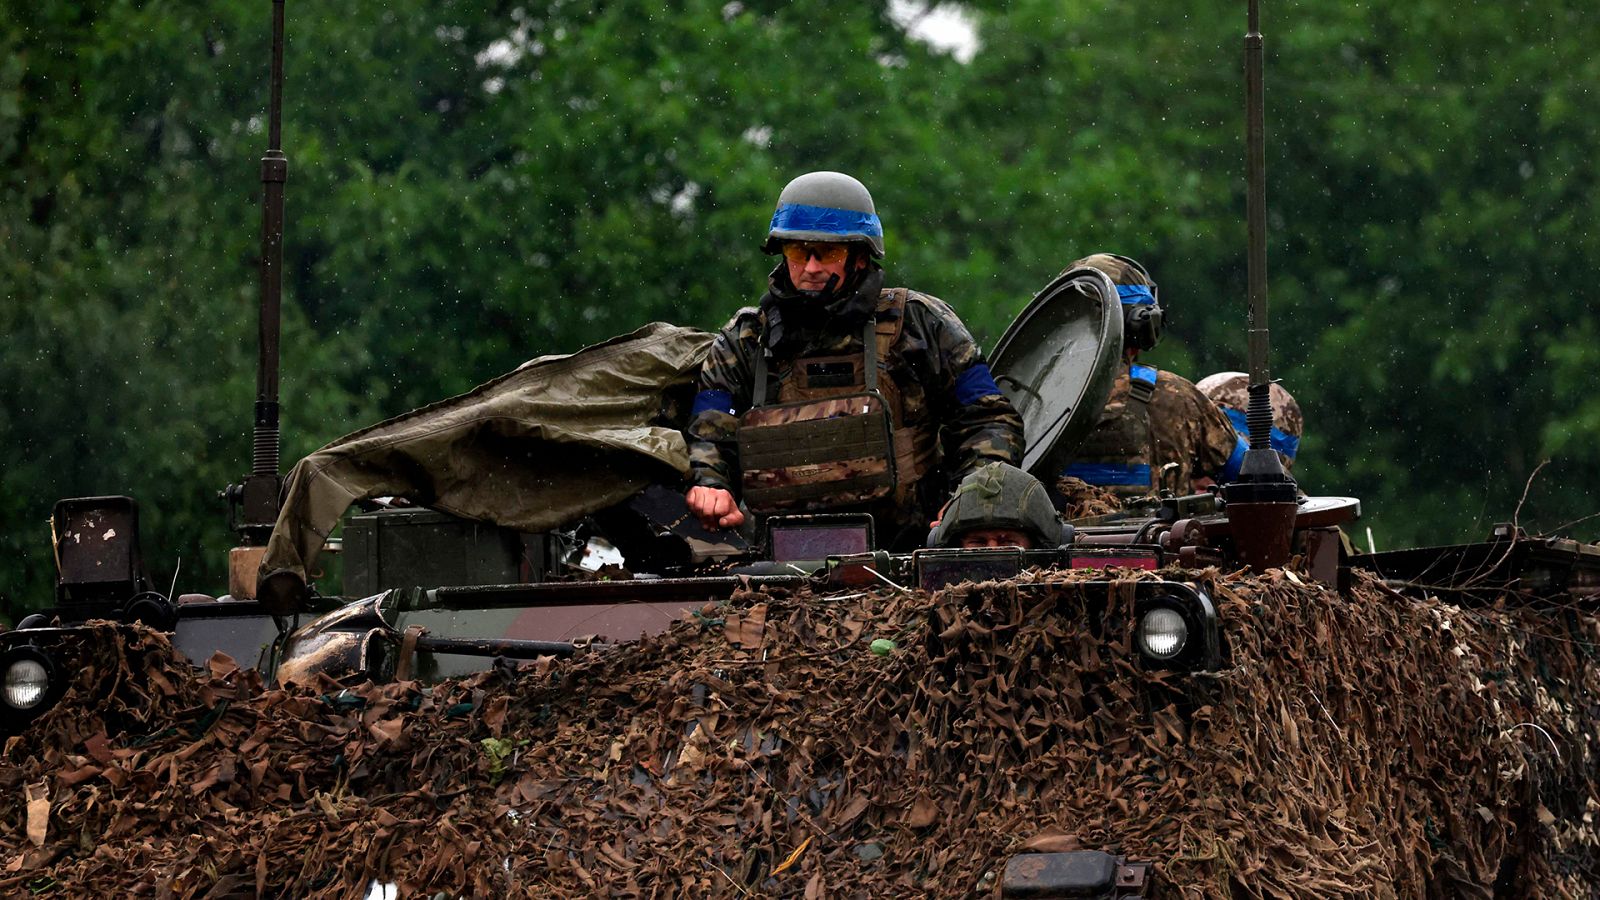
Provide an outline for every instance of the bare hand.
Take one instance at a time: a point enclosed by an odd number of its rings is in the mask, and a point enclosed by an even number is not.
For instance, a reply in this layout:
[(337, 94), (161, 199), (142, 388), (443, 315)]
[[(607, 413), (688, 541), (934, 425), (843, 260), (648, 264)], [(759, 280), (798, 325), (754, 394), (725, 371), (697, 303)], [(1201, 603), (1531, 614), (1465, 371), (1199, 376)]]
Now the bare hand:
[(703, 526), (709, 530), (739, 527), (745, 520), (745, 516), (738, 506), (731, 492), (724, 489), (704, 486), (696, 486), (687, 491), (686, 500), (690, 512), (699, 518)]

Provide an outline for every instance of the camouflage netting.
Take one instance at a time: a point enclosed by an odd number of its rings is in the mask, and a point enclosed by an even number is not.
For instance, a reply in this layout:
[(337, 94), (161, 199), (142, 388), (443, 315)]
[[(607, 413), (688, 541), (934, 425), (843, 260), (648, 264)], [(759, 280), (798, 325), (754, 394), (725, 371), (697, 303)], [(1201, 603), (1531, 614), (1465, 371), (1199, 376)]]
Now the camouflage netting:
[(1077, 478), (1064, 476), (1057, 480), (1056, 491), (1061, 497), (1063, 505), (1060, 510), (1065, 519), (1070, 520), (1100, 516), (1121, 511), (1124, 507), (1122, 499), (1108, 488), (1092, 485)]
[[(372, 878), (399, 884), (402, 896), (984, 896), (1009, 853), (1031, 849), (1105, 848), (1155, 862), (1171, 897), (1493, 896), (1591, 897), (1600, 878), (1596, 775), (1600, 740), (1600, 619), (1568, 609), (1471, 608), (1402, 598), (1366, 582), (1345, 598), (1277, 572), (1255, 579), (1206, 573), (1232, 652), (1221, 672), (1193, 677), (1143, 672), (1126, 637), (1133, 590), (1091, 605), (1073, 585), (1090, 573), (1055, 574), (928, 594), (882, 591), (829, 598), (747, 591), (633, 647), (440, 685), (268, 690), (220, 658), (196, 676), (182, 672), (160, 636), (146, 633), (122, 650), (109, 628), (95, 633), (84, 651), (101, 661), (74, 688), (113, 698), (94, 708), (71, 696), (29, 733), (7, 743), (0, 782), (0, 895), (363, 896)], [(878, 637), (897, 642), (886, 656), (868, 649)]]

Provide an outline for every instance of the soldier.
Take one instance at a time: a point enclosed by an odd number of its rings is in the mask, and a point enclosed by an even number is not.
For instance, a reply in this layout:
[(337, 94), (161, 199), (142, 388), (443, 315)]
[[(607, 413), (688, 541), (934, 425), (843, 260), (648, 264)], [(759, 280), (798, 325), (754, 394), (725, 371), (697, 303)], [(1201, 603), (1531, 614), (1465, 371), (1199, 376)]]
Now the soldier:
[(1161, 338), (1164, 316), (1157, 285), (1141, 265), (1128, 257), (1111, 254), (1096, 254), (1073, 263), (1071, 267), (1091, 266), (1104, 272), (1116, 286), (1124, 311), (1124, 369), (1115, 381), (1100, 418), (1063, 475), (1112, 490), (1124, 498), (1148, 496), (1160, 489), (1201, 490), (1213, 483), (1235, 479), (1247, 447), (1218, 408), (1185, 378), (1138, 363), (1139, 352), (1154, 348)]
[[(1273, 420), (1270, 436), (1271, 446), (1278, 452), (1286, 471), (1292, 468), (1303, 431), (1303, 418), (1301, 409), (1290, 393), (1278, 383), (1272, 383), (1269, 391)], [(1249, 376), (1242, 372), (1224, 372), (1206, 376), (1196, 387), (1223, 411), (1238, 434), (1248, 439), (1247, 413)]]
[(739, 501), (752, 513), (865, 511), (873, 514), (885, 547), (919, 546), (932, 513), (944, 500), (953, 480), (990, 461), (1020, 462), (1023, 438), (1021, 418), (998, 389), (976, 344), (954, 311), (940, 299), (904, 288), (883, 288), (883, 230), (868, 190), (853, 177), (835, 172), (812, 172), (794, 179), (781, 192), (762, 251), (782, 255), (757, 306), (741, 309), (718, 335), (704, 364), (688, 430), (693, 485), (685, 496), (690, 510), (710, 528), (738, 527), (746, 520)]
[(927, 546), (972, 548), (1014, 546), (1024, 549), (1044, 549), (1060, 546), (1062, 539), (1062, 524), (1044, 486), (1035, 478), (1017, 467), (997, 462), (981, 466), (963, 480), (927, 538)]

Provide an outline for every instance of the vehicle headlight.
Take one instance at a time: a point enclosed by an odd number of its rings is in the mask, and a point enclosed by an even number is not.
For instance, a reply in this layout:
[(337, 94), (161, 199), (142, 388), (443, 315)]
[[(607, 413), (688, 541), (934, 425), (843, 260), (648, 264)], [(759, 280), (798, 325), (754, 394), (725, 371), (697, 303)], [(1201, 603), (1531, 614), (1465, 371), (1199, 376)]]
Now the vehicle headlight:
[(30, 657), (13, 660), (5, 669), (3, 695), (5, 703), (12, 708), (19, 711), (29, 710), (38, 705), (46, 695), (50, 684), (49, 673), (41, 662)]
[(1139, 621), (1137, 636), (1140, 649), (1146, 656), (1159, 660), (1168, 660), (1180, 653), (1188, 642), (1189, 628), (1184, 618), (1177, 610), (1162, 605), (1146, 611)]

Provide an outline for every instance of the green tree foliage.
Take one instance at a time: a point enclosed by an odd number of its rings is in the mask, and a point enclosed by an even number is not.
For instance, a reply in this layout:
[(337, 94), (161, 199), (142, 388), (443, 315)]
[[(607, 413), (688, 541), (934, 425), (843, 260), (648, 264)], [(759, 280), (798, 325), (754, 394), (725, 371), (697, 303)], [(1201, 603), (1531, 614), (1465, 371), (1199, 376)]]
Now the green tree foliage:
[(1522, 520), (1548, 529), (1600, 510), (1600, 451), (1595, 443), (1595, 351), (1591, 275), (1600, 256), (1600, 237), (1588, 223), (1600, 193), (1585, 162), (1600, 144), (1594, 89), (1600, 62), (1584, 50), (1600, 33), (1591, 9), (1576, 2), (1456, 10), (1442, 5), (1355, 9), (1291, 27), (1282, 53), (1280, 103), (1292, 124), (1281, 141), (1280, 266), (1292, 273), (1280, 290), (1325, 429), (1311, 448), (1350, 491), (1371, 495), (1392, 540), (1416, 541), (1441, 527), (1481, 536), (1491, 521), (1509, 519), (1541, 459), (1551, 463), (1532, 483)]
[[(1242, 9), (1233, 2), (1090, 4), (1043, 0), (966, 4), (981, 46), (968, 64), (912, 39), (887, 4), (838, 2), (395, 3), (376, 5), (289, 4), (284, 143), (290, 162), (283, 372), (286, 459), (360, 426), (467, 388), (540, 353), (566, 352), (659, 318), (711, 328), (758, 295), (769, 263), (755, 251), (779, 186), (810, 168), (849, 170), (872, 187), (888, 230), (890, 278), (950, 299), (982, 338), (992, 342), (1035, 289), (1073, 258), (1107, 248), (1141, 257), (1160, 279), (1178, 331), (1153, 359), (1192, 376), (1243, 363)], [(1538, 461), (1550, 457), (1522, 512), (1527, 523), (1548, 528), (1595, 510), (1600, 451), (1596, 326), (1586, 311), (1600, 239), (1586, 221), (1596, 207), (1595, 19), (1575, 2), (1462, 10), (1438, 0), (1400, 6), (1267, 6), (1274, 365), (1309, 415), (1302, 471), (1312, 491), (1359, 494), (1383, 543), (1470, 537), (1511, 513)], [(51, 566), (45, 521), (55, 497), (128, 492), (141, 500), (148, 557), (162, 579), (183, 559), (182, 588), (216, 591), (229, 539), (215, 492), (246, 469), (254, 374), (260, 154), (264, 148), (269, 4), (156, 2), (10, 4), (0, 15), (0, 524), (0, 598), (9, 613), (48, 602)]]

